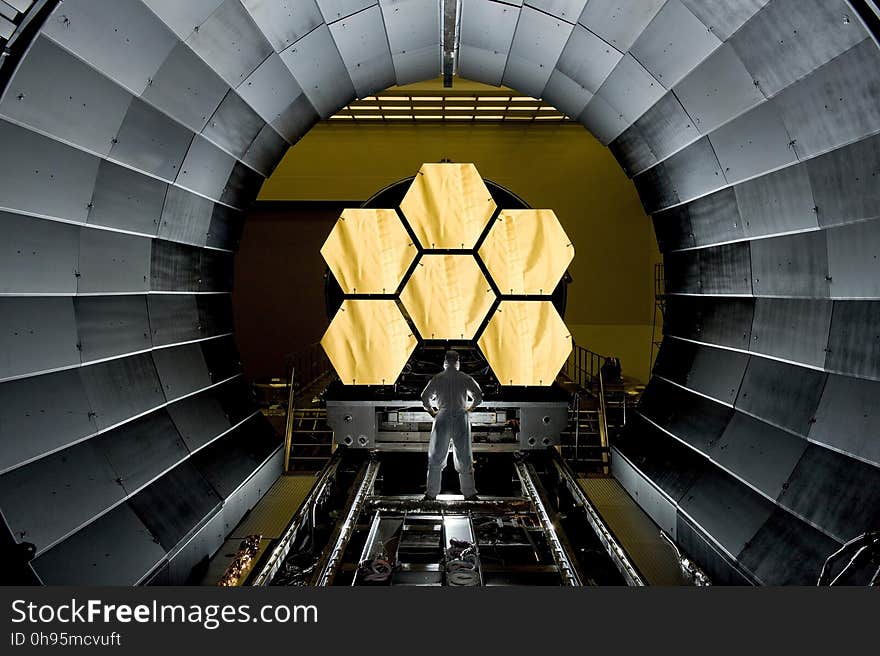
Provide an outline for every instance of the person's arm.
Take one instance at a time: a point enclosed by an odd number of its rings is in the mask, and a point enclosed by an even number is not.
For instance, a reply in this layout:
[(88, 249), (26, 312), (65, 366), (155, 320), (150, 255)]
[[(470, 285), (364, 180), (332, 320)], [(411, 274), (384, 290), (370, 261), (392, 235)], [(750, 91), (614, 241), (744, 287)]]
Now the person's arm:
[(473, 398), (472, 402), (468, 410), (470, 411), (477, 407), (482, 402), (483, 398), (482, 392), (480, 386), (472, 377), (468, 376), (469, 382), (468, 390)]
[(432, 378), (424, 389), (421, 395), (421, 399), (423, 406), (432, 416), (436, 416), (436, 412), (431, 405), (431, 399), (435, 396), (434, 379)]

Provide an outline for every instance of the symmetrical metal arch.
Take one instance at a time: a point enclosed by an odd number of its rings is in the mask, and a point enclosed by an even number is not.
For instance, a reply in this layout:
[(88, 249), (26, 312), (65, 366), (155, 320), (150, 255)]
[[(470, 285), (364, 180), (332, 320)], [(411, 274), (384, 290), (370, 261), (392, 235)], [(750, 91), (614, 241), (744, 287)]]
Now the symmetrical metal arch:
[[(289, 146), (314, 125), (358, 97), (441, 74), (443, 41), (439, 0), (65, 0), (30, 40), (0, 97), (0, 306), (0, 508), (15, 539), (37, 544), (34, 571), (46, 582), (185, 582), (194, 564), (213, 551), (280, 470), (279, 446), (236, 389), (240, 369), (232, 342), (229, 297), (232, 260), (245, 209)], [(479, 81), (510, 86), (551, 103), (594, 132), (634, 179), (666, 257), (669, 296), (665, 345), (640, 413), (641, 423), (617, 445), (618, 476), (653, 516), (717, 582), (814, 582), (823, 559), (845, 540), (877, 526), (880, 514), (876, 395), (880, 384), (880, 184), (880, 49), (847, 0), (461, 0), (459, 73)]]

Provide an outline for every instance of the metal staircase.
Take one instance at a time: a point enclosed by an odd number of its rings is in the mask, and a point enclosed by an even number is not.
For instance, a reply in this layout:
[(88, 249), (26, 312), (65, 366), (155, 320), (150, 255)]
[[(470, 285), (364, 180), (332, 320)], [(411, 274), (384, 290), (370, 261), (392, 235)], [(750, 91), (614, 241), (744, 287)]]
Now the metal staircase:
[(313, 344), (305, 351), (290, 358), (291, 381), (285, 432), (285, 471), (296, 473), (313, 473), (322, 470), (333, 454), (333, 432), (327, 423), (326, 409), (320, 404), (320, 395), (332, 379), (332, 369), (320, 344)]
[(575, 344), (573, 350), (564, 370), (565, 377), (569, 380), (572, 387), (572, 400), (569, 407), (569, 429), (561, 435), (560, 452), (571, 468), (577, 473), (587, 475), (610, 475), (610, 447), (608, 437), (608, 429), (606, 403), (606, 392), (602, 374), (602, 368), (607, 358)]

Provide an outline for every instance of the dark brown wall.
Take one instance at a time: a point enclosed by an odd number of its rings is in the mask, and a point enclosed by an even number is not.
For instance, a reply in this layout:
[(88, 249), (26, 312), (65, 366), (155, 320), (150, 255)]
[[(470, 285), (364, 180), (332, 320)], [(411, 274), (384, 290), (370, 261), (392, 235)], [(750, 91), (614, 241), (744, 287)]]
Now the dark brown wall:
[(288, 355), (300, 351), (312, 343), (319, 341), (328, 324), (324, 302), (323, 279), (325, 266), (319, 250), (342, 210), (353, 203), (314, 202), (262, 202), (256, 204), (247, 217), (239, 250), (235, 262), (235, 283), (232, 300), (235, 318), (236, 335), (247, 378), (251, 381), (270, 376), (287, 376), (283, 362)]

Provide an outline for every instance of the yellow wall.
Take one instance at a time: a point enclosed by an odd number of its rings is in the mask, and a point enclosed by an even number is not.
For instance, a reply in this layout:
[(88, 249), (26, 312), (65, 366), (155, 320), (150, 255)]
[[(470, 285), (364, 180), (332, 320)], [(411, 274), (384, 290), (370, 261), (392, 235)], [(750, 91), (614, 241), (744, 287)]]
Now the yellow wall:
[(578, 124), (535, 125), (529, 126), (494, 124), (342, 124), (332, 122), (319, 124), (291, 149), (262, 190), (259, 200), (364, 200), (392, 182), (414, 175), (422, 163), (441, 161), (474, 162), (482, 176), (508, 188), (534, 207), (554, 209), (575, 246), (576, 256), (570, 271), (573, 277), (566, 320), (577, 342), (600, 353), (620, 356), (625, 373), (643, 380), (647, 379), (653, 309), (653, 266), (660, 259), (651, 223), (645, 215), (634, 188), (607, 149)]

